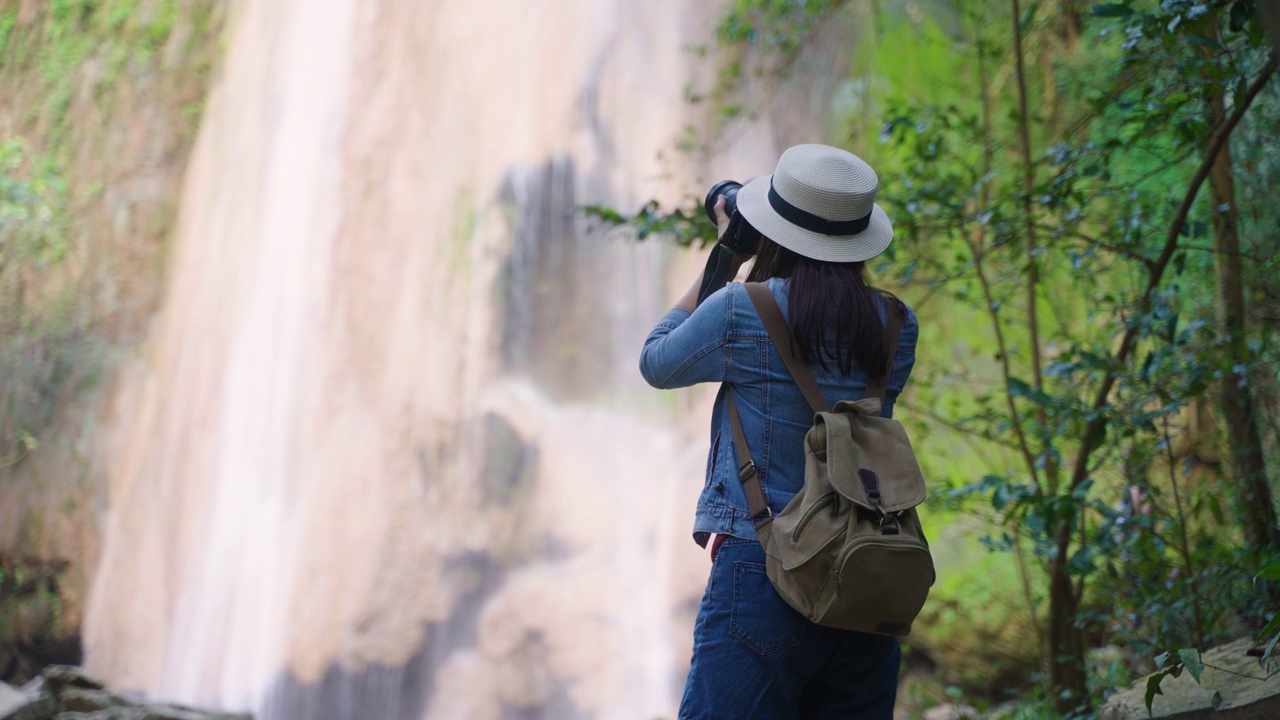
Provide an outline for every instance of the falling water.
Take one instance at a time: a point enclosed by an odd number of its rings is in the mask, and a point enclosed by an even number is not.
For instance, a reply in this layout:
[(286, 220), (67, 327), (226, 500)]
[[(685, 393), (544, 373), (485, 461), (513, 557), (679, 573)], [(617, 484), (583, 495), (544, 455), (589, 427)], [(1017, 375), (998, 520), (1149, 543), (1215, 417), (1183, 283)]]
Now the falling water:
[[(587, 228), (569, 211), (584, 203), (677, 199), (701, 170), (672, 148), (695, 111), (680, 95), (699, 67), (686, 46), (707, 41), (712, 11), (691, 0), (497, 0), (480, 4), (390, 0), (244, 0), (236, 5), (223, 63), (186, 176), (166, 295), (143, 358), (121, 374), (111, 422), (109, 515), (86, 627), (89, 665), (119, 686), (179, 701), (255, 710), (263, 720), (469, 718), (673, 718), (705, 561), (686, 540), (702, 465), (706, 397), (652, 394), (632, 371), (640, 340), (674, 294), (665, 278), (694, 262), (657, 243), (629, 243)], [(736, 161), (759, 173), (777, 153), (773, 142), (754, 142)]]

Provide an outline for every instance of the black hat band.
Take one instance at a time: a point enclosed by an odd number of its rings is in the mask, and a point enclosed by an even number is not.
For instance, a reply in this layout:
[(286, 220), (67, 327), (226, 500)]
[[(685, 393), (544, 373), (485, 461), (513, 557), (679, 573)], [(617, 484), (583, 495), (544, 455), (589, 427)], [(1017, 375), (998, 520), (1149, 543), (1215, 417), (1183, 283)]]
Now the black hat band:
[(789, 203), (778, 194), (771, 183), (768, 196), (770, 205), (785, 220), (803, 229), (830, 236), (848, 236), (860, 233), (870, 226), (871, 212), (861, 218), (845, 221), (833, 221), (808, 212)]

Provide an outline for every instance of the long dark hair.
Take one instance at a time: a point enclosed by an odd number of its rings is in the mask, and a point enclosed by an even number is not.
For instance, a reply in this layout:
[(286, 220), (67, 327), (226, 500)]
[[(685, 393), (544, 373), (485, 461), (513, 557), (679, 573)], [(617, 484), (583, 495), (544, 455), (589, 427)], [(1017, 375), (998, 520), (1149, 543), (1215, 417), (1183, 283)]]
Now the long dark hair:
[[(772, 241), (766, 236), (761, 236), (755, 263), (747, 278), (748, 282), (761, 282), (772, 277), (789, 278), (788, 318), (796, 353), (807, 363), (830, 371), (829, 361), (833, 361), (841, 374), (850, 375), (855, 362), (872, 378), (883, 376), (890, 367), (895, 349), (888, 347), (887, 333), (879, 315), (880, 297), (886, 302), (889, 311), (905, 315), (904, 305), (892, 294), (869, 286), (865, 280), (865, 262), (840, 263), (819, 261), (802, 256)], [(834, 329), (834, 337), (828, 337), (828, 329)]]

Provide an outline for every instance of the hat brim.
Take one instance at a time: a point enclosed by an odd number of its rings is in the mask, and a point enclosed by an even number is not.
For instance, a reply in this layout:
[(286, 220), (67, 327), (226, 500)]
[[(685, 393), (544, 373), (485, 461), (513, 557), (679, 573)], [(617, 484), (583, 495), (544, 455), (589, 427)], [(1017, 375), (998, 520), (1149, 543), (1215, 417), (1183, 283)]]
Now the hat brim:
[(863, 232), (847, 236), (832, 236), (804, 229), (782, 218), (769, 203), (768, 195), (773, 175), (768, 175), (754, 179), (742, 187), (737, 194), (737, 207), (743, 218), (770, 240), (805, 257), (828, 262), (860, 262), (876, 257), (889, 246), (893, 238), (893, 228), (888, 216), (878, 204), (874, 204), (869, 225)]

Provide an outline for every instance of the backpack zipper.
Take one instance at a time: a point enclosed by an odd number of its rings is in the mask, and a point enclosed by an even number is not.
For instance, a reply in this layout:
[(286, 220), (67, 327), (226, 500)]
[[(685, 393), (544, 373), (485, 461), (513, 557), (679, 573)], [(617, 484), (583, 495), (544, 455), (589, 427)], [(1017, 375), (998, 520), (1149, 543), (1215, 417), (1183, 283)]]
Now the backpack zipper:
[(836, 492), (833, 491), (818, 499), (802, 517), (793, 532), (792, 541), (797, 543), (803, 531), (807, 525), (819, 511), (829, 505), (836, 500)]
[(847, 547), (841, 557), (838, 570), (835, 575), (836, 582), (839, 583), (845, 567), (852, 553), (865, 546), (881, 546), (901, 549), (905, 544), (912, 549), (920, 550), (928, 554), (929, 550), (927, 545), (913, 537), (905, 535), (897, 535), (895, 540), (883, 540), (878, 536), (874, 536), (857, 540)]

